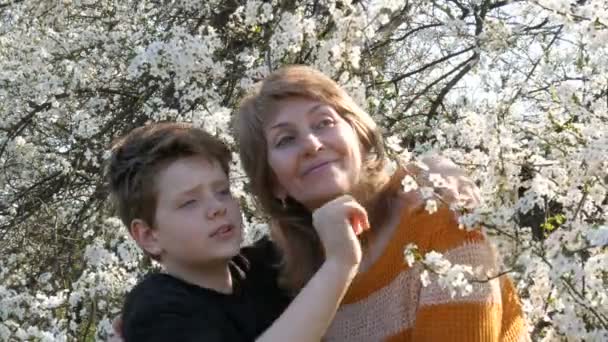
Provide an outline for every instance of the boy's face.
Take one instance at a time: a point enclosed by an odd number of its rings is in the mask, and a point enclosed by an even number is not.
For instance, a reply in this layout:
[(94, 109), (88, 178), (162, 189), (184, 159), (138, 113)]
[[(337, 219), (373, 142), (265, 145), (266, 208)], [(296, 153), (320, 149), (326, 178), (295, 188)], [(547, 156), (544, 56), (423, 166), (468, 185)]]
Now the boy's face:
[(186, 269), (228, 260), (238, 254), (242, 240), (241, 214), (238, 202), (231, 195), (228, 177), (216, 161), (210, 162), (199, 156), (193, 156), (178, 159), (159, 172), (156, 178), (157, 204), (153, 234), (158, 245), (162, 263), (168, 268)]

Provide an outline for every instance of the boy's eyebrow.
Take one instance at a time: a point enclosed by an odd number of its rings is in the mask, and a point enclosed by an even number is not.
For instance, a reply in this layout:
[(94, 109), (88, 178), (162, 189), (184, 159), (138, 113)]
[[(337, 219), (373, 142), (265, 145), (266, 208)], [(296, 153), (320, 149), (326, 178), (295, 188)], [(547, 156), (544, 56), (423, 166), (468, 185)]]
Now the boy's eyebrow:
[(211, 187), (224, 186), (230, 186), (230, 182), (228, 180), (224, 179), (219, 179), (215, 180), (210, 183), (211, 185)]
[[(203, 188), (206, 186), (203, 184), (199, 184), (191, 188), (181, 191), (178, 192), (178, 196), (182, 196), (189, 195), (193, 194), (201, 190), (201, 188)], [(228, 180), (222, 179), (218, 179), (210, 182), (209, 187), (213, 188), (221, 186), (226, 186), (230, 187), (230, 184)]]
[(189, 195), (199, 191), (202, 185), (200, 184), (197, 185), (191, 188), (183, 190), (179, 190), (177, 194), (179, 196)]

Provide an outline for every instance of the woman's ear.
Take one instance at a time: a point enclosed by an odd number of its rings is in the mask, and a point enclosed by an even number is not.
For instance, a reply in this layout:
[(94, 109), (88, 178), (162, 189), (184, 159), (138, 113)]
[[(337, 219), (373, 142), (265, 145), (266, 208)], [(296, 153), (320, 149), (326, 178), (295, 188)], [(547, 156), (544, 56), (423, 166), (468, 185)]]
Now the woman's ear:
[(130, 234), (139, 246), (150, 255), (156, 256), (161, 254), (163, 250), (161, 243), (158, 237), (158, 232), (154, 229), (145, 221), (141, 219), (134, 219), (131, 223), (129, 230)]
[(272, 174), (270, 178), (272, 186), (272, 193), (274, 197), (284, 202), (288, 196), (286, 189), (278, 182), (276, 175), (275, 175), (273, 171)]
[(278, 199), (283, 202), (285, 201), (287, 197), (287, 193), (283, 187), (281, 186), (276, 186), (274, 187), (273, 188), (273, 193), (274, 197)]

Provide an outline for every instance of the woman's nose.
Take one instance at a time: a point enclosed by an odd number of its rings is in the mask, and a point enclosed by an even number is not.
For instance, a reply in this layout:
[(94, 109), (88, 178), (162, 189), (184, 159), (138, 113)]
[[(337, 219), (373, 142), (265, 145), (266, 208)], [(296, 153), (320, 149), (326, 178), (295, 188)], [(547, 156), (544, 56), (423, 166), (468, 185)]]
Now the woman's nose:
[(315, 134), (311, 132), (305, 136), (304, 135), (303, 144), (303, 152), (306, 156), (307, 155), (313, 154), (323, 149), (323, 144), (319, 137)]

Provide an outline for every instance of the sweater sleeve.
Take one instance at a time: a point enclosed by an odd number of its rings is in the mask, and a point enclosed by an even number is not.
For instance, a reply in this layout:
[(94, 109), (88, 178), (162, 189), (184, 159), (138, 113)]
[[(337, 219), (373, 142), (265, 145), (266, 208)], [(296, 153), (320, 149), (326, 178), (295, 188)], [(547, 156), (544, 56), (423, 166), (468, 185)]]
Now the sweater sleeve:
[[(503, 310), (500, 278), (481, 282), (473, 282), (471, 294), (463, 296), (458, 292), (452, 293), (449, 288), (444, 288), (438, 281), (437, 275), (431, 274), (429, 278), (430, 282), (425, 286), (420, 287), (416, 317), (412, 333), (413, 341), (455, 341), (480, 342), (503, 341), (501, 336)], [(480, 267), (491, 274), (495, 274), (497, 270), (497, 261), (495, 253), (489, 242), (480, 231), (470, 231), (459, 229), (450, 212), (446, 211), (440, 211), (434, 215), (442, 215), (442, 218), (431, 220), (434, 226), (427, 228), (428, 237), (426, 245), (421, 249), (424, 253), (434, 251), (441, 253), (451, 264), (468, 265), (475, 269)]]

